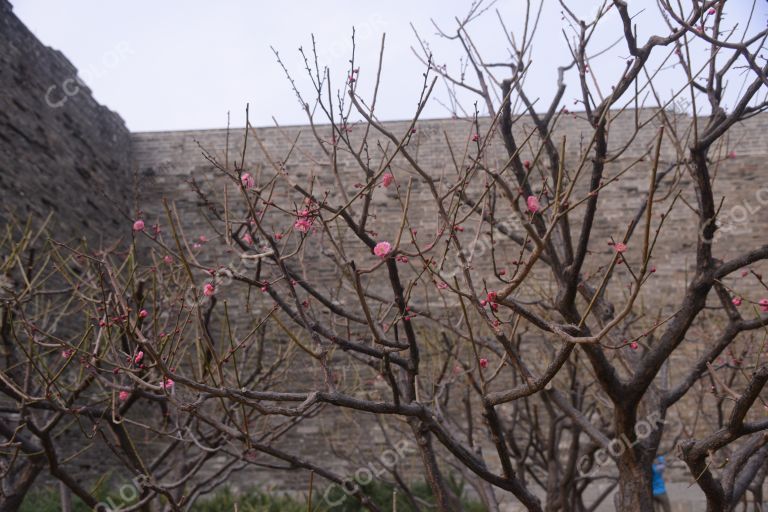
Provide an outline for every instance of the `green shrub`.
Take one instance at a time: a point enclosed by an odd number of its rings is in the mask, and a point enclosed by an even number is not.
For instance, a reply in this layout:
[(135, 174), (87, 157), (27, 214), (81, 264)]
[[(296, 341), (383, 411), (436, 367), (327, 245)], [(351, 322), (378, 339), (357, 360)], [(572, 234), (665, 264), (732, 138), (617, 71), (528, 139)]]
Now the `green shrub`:
[[(307, 500), (283, 494), (267, 493), (253, 489), (234, 494), (230, 488), (225, 487), (198, 499), (192, 508), (192, 512), (234, 512), (236, 504), (238, 512), (307, 512)], [(339, 486), (332, 486), (327, 493), (327, 501), (325, 489), (313, 491), (312, 512), (362, 512), (366, 510), (352, 496), (347, 496)], [(21, 507), (20, 512), (60, 512), (60, 498), (57, 488), (47, 487), (29, 493)], [(361, 487), (364, 493), (371, 497), (375, 504), (384, 511), (391, 511), (394, 486), (385, 482), (376, 481)], [(462, 510), (469, 512), (486, 512), (485, 506), (466, 497), (464, 482), (451, 477), (448, 482), (453, 492), (462, 497)], [(411, 486), (412, 495), (421, 503), (434, 504), (434, 498), (428, 485), (422, 482)], [(397, 491), (397, 512), (415, 512), (404, 493)], [(91, 512), (89, 508), (77, 497), (72, 497), (72, 512)], [(112, 502), (117, 505), (124, 503), (121, 499), (113, 497)], [(109, 496), (100, 498), (107, 503)]]
[[(234, 511), (236, 503), (238, 512), (307, 512), (307, 504), (286, 495), (271, 495), (251, 490), (234, 495), (229, 488), (224, 488), (207, 497), (199, 498), (192, 508), (192, 512), (213, 512)], [(313, 507), (313, 510), (318, 512), (327, 510)]]

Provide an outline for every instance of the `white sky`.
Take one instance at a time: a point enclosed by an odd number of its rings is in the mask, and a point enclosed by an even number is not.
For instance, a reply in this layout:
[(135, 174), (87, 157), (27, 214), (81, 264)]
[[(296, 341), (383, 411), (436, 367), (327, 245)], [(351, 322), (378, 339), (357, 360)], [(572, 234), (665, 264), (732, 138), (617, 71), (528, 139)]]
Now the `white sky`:
[[(343, 84), (348, 66), (351, 26), (357, 27), (357, 64), (360, 68), (360, 93), (372, 88), (382, 31), (387, 34), (382, 83), (377, 108), (380, 119), (407, 119), (413, 114), (421, 88), (424, 69), (409, 48), (418, 43), (409, 25), (411, 21), (430, 44), (437, 62), (457, 70), (463, 53), (459, 45), (438, 40), (429, 18), (434, 18), (442, 27), (453, 29), (452, 18), (467, 14), (469, 0), (393, 0), (385, 1), (313, 0), (252, 1), (240, 0), (135, 0), (128, 2), (89, 0), (11, 0), (16, 14), (43, 43), (63, 52), (74, 64), (99, 101), (122, 115), (131, 131), (198, 129), (224, 127), (230, 110), (232, 126), (244, 126), (246, 103), (250, 103), (250, 122), (257, 126), (272, 125), (272, 115), (282, 124), (304, 124), (306, 119), (269, 47), (274, 45), (304, 92), (310, 95), (298, 46), (310, 47), (310, 35), (314, 32), (323, 63), (331, 67), (336, 88)], [(569, 62), (558, 1), (545, 0), (545, 11), (537, 38), (538, 46), (526, 86), (533, 96), (546, 101), (554, 91), (555, 66)], [(489, 61), (504, 61), (508, 46), (494, 9), (472, 24), (470, 33)], [(624, 67), (627, 49), (623, 43), (590, 65), (595, 75), (609, 86)], [(642, 43), (651, 32), (666, 33), (666, 28), (658, 17), (654, 0), (629, 0), (632, 12), (649, 7), (636, 18)], [(498, 0), (495, 5), (510, 30), (519, 33), (524, 15), (524, 0)], [(612, 15), (596, 38), (595, 50), (620, 37), (620, 25)], [(744, 25), (752, 0), (729, 0), (732, 17)], [(599, 6), (601, 0), (572, 0), (578, 12), (587, 15)], [(424, 117), (448, 117), (451, 113), (435, 101), (430, 102)], [(766, 23), (766, 0), (759, 0), (754, 25), (762, 29)], [(565, 94), (564, 103), (570, 108), (577, 93), (574, 87)], [(437, 86), (435, 99), (448, 100), (444, 85)], [(471, 110), (473, 98), (463, 104)]]

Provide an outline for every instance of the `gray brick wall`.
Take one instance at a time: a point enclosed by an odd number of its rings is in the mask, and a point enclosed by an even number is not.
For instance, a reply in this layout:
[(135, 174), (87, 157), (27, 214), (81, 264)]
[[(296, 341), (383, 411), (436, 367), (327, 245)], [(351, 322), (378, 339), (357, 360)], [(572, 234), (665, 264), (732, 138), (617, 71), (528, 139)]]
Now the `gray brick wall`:
[(60, 52), (45, 46), (28, 30), (14, 14), (8, 0), (0, 0), (0, 198), (0, 222), (5, 223), (12, 214), (24, 221), (29, 214), (39, 220), (54, 211), (54, 233), (61, 239), (86, 236), (96, 245), (103, 235), (109, 241), (114, 238), (114, 230), (128, 214), (132, 189), (130, 175), (130, 135), (120, 117), (94, 100), (89, 89), (77, 80), (77, 70)]

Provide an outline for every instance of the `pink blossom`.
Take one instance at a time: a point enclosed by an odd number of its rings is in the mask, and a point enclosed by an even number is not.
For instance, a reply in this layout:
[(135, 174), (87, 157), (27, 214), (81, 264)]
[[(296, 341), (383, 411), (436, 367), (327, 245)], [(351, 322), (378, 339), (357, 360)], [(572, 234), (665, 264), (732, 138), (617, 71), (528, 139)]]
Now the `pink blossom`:
[(283, 236), (282, 233), (276, 232), (274, 235), (275, 240), (281, 240)]
[(127, 391), (123, 390), (119, 392), (119, 399), (120, 401), (124, 401), (128, 399), (130, 397), (130, 393)]
[(729, 159), (733, 159), (736, 158), (736, 152), (732, 150), (727, 155), (727, 156)]
[(621, 242), (619, 242), (614, 244), (614, 248), (617, 253), (624, 253), (627, 249), (627, 245)]
[(171, 389), (174, 385), (175, 384), (173, 380), (169, 378), (165, 378), (163, 384), (162, 384), (165, 389)]
[(390, 243), (386, 241), (381, 241), (376, 244), (373, 251), (375, 255), (383, 259), (385, 258), (392, 248)]
[(479, 361), (480, 367), (485, 369), (486, 368), (487, 368), (489, 363), (487, 358), (480, 358)]
[(440, 289), (444, 289), (448, 288), (449, 285), (446, 283), (441, 281), (437, 283), (437, 288)]
[(214, 285), (210, 283), (206, 283), (203, 288), (203, 294), (206, 296), (210, 296), (214, 295), (215, 291), (215, 289)]
[(473, 134), (472, 139), (473, 142), (475, 142), (479, 141), (479, 135), (477, 134)]
[(208, 241), (207, 237), (204, 235), (200, 235), (198, 239), (201, 244), (207, 243)]
[(530, 169), (531, 165), (531, 161), (529, 160), (525, 160), (523, 163), (523, 164), (526, 169)]
[(768, 298), (764, 298), (759, 301), (759, 305), (762, 312), (768, 312)]
[(528, 211), (535, 214), (540, 209), (540, 205), (539, 201), (537, 197), (533, 195), (531, 195), (526, 199), (527, 207)]
[(630, 347), (632, 350), (636, 350), (638, 347), (638, 343), (633, 341), (633, 342), (630, 343)]
[(714, 8), (710, 8), (708, 11), (708, 15), (714, 15), (716, 13), (716, 9)]
[(198, 249), (202, 247), (202, 245), (196, 242), (194, 243), (193, 244), (193, 249)]
[(394, 180), (394, 176), (390, 173), (388, 173), (383, 175), (382, 180), (382, 185), (386, 188), (390, 186)]
[(731, 302), (732, 302), (733, 305), (738, 307), (739, 306), (742, 304), (742, 298), (740, 297), (734, 297)]
[(142, 360), (144, 356), (144, 355), (143, 351), (139, 351), (134, 358), (134, 364), (139, 364)]
[(71, 357), (73, 353), (73, 351), (69, 349), (68, 349), (61, 351), (61, 357), (65, 359), (67, 359)]
[(133, 224), (133, 230), (136, 231), (143, 231), (145, 227), (145, 222), (141, 219), (137, 219)]
[(255, 185), (255, 181), (252, 175), (251, 174), (246, 172), (242, 174), (240, 179), (241, 179), (242, 186), (247, 189), (252, 189)]
[(294, 228), (303, 233), (307, 233), (310, 229), (312, 224), (310, 220), (306, 217), (302, 217), (296, 220), (294, 224)]
[(173, 262), (174, 261), (172, 256), (170, 255), (166, 255), (165, 257), (164, 255), (163, 261), (167, 264), (172, 264)]
[(141, 318), (146, 318), (148, 315), (148, 311), (145, 309), (141, 309), (138, 315), (140, 319)]
[(248, 245), (253, 245), (253, 240), (252, 236), (248, 233), (245, 233), (242, 238), (243, 241)]

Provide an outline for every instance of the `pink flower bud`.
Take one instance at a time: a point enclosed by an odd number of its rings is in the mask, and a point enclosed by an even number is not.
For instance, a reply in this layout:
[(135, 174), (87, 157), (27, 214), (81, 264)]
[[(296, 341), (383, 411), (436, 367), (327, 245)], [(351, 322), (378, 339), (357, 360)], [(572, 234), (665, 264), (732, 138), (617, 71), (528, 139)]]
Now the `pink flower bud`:
[(253, 177), (249, 172), (248, 174), (247, 172), (242, 174), (240, 179), (241, 179), (242, 186), (247, 189), (251, 189), (254, 188), (255, 182)]
[(540, 210), (540, 204), (538, 198), (532, 195), (527, 197), (526, 201), (527, 205), (527, 208), (529, 212), (534, 214), (538, 211)]

